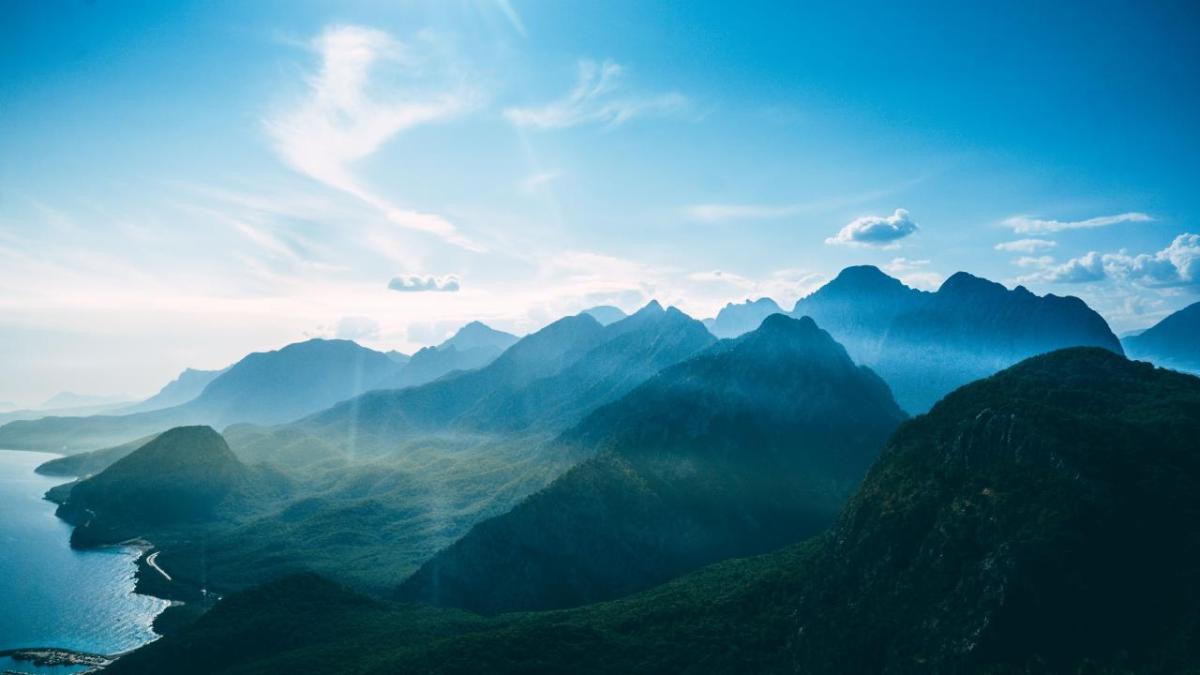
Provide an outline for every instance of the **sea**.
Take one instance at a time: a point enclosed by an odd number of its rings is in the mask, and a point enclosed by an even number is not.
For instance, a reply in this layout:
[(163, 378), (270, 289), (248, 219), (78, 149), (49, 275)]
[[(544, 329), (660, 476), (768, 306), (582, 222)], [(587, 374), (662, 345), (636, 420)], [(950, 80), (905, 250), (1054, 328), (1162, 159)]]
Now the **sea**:
[[(121, 547), (84, 551), (73, 550), (69, 544), (71, 527), (54, 515), (55, 505), (42, 497), (48, 489), (65, 480), (37, 475), (33, 469), (55, 456), (50, 454), (0, 449), (0, 650), (29, 647), (52, 647), (112, 655), (132, 649), (153, 640), (152, 619), (168, 605), (166, 601), (133, 593), (137, 549)], [(0, 672), (7, 670), (45, 675), (59, 675), (86, 670), (81, 667), (34, 667), (27, 662), (0, 657)]]

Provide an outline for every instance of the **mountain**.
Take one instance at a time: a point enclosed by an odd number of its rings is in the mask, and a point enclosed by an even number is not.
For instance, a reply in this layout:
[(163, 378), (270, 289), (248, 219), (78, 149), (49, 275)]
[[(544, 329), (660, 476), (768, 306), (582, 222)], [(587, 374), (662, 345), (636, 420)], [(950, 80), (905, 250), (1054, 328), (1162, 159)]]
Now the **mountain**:
[(65, 391), (57, 394), (42, 403), (38, 408), (42, 410), (51, 410), (88, 407), (113, 406), (127, 402), (129, 397), (121, 395), (88, 395)]
[(807, 542), (756, 558), (726, 561), (634, 597), (566, 611), (481, 618), (467, 613), (371, 600), (309, 575), (290, 578), (226, 598), (191, 627), (141, 648), (113, 665), (112, 674), (153, 673), (287, 672), (306, 668), (368, 672), (490, 673), (555, 672), (966, 674), (1086, 673), (1159, 675), (1194, 672), (1200, 656), (1195, 627), (1200, 624), (1200, 504), (1200, 379), (1126, 360), (1106, 349), (1074, 348), (1037, 357), (958, 390), (897, 431), (831, 531)]
[(150, 436), (109, 448), (63, 456), (43, 463), (34, 469), (37, 473), (48, 476), (83, 478), (99, 473), (121, 459), (153, 440), (155, 436)]
[(843, 269), (839, 275), (810, 295), (797, 301), (791, 314), (796, 317), (810, 316), (844, 346), (857, 362), (871, 365), (878, 360), (883, 341), (893, 321), (899, 316), (921, 306), (929, 294), (908, 287), (898, 280), (885, 274), (875, 266), (854, 266)]
[(1200, 374), (1200, 301), (1186, 307), (1170, 315), (1152, 327), (1134, 336), (1128, 337), (1122, 341), (1126, 351), (1131, 358), (1150, 361), (1162, 366)]
[(477, 525), (469, 534), (425, 565), (400, 587), (400, 597), (490, 613), (571, 606), (608, 599), (654, 585), (702, 565), (730, 557), (764, 552), (814, 534), (829, 524), (890, 433), (904, 417), (884, 383), (869, 370), (855, 366), (842, 347), (810, 319), (794, 320), (777, 313), (737, 341), (722, 342), (693, 358), (666, 369), (618, 401), (595, 412), (565, 436), (571, 443), (604, 449), (504, 515)]
[(81, 481), (72, 488), (67, 499), (59, 508), (59, 516), (78, 525), (72, 536), (73, 545), (113, 543), (144, 535), (154, 528), (185, 523), (208, 521), (218, 517), (222, 508), (229, 508), (249, 481), (249, 475), (220, 435), (209, 427), (196, 426), (174, 428), (163, 433), (94, 476)]
[(377, 389), (396, 389), (424, 384), (457, 370), (472, 370), (480, 368), (490, 363), (519, 339), (515, 335), (495, 330), (477, 321), (469, 323), (440, 345), (421, 349), (410, 357), (404, 366), (392, 375), (379, 382)]
[(628, 315), (624, 311), (617, 307), (608, 305), (602, 305), (583, 310), (582, 313), (587, 314), (598, 321), (602, 325), (608, 325), (624, 318)]
[(145, 400), (127, 407), (121, 408), (119, 412), (125, 414), (162, 409), (186, 403), (198, 397), (207, 385), (229, 369), (215, 370), (199, 370), (187, 368), (177, 378), (166, 385), (155, 395)]
[(747, 300), (739, 304), (730, 303), (721, 309), (716, 317), (712, 319), (705, 320), (705, 324), (712, 334), (719, 338), (732, 338), (757, 329), (764, 319), (771, 314), (784, 312), (771, 298), (761, 298), (754, 301)]
[(273, 351), (249, 354), (209, 383), (198, 397), (184, 404), (158, 410), (122, 415), (99, 415), (88, 417), (51, 417), (35, 420), (11, 422), (0, 427), (0, 447), (62, 451), (70, 452), (115, 446), (177, 426), (201, 424), (220, 427), (239, 422), (271, 424), (297, 419), (369, 390), (399, 367), (389, 357), (346, 340), (312, 339)]
[(924, 411), (948, 392), (971, 381), (989, 375), (1029, 357), (1070, 346), (1097, 346), (1122, 355), (1121, 345), (1102, 317), (1076, 297), (1038, 296), (1021, 286), (1010, 290), (1000, 284), (959, 272), (950, 277), (937, 291), (892, 321), (874, 367), (892, 386), (901, 405), (909, 410)]
[[(714, 341), (701, 324), (673, 308), (664, 309), (654, 301), (633, 315), (604, 327), (588, 314), (566, 317), (520, 340), (485, 368), (448, 376), (422, 386), (394, 391), (373, 391), (296, 423), (292, 428), (321, 438), (347, 439), (353, 436), (359, 444), (374, 441), (388, 448), (399, 438), (423, 434), (531, 434), (552, 435), (575, 423), (594, 408), (619, 397), (664, 367), (685, 359)], [(259, 440), (255, 444), (269, 448), (274, 442)]]
[(847, 267), (835, 279), (795, 305), (793, 316), (811, 316), (845, 346), (854, 358), (872, 368), (889, 383), (901, 407), (911, 412), (922, 412), (954, 388), (996, 372), (1031, 356), (1071, 346), (1099, 346), (1122, 354), (1121, 346), (1102, 317), (1076, 297), (1037, 296), (1020, 286), (1010, 290), (1000, 284), (960, 272), (950, 277), (934, 294), (915, 290), (871, 266)]

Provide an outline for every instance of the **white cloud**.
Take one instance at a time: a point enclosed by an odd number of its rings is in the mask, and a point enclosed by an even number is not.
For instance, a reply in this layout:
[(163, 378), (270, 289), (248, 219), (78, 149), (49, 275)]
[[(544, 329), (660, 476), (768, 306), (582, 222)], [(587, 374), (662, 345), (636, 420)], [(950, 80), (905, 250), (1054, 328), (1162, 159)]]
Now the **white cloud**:
[(843, 227), (836, 236), (825, 239), (826, 244), (886, 247), (895, 245), (898, 240), (911, 235), (919, 229), (918, 225), (911, 219), (906, 209), (896, 209), (893, 215), (887, 217), (875, 216), (866, 216), (855, 219)]
[(928, 259), (914, 260), (902, 257), (892, 258), (892, 260), (883, 266), (883, 269), (893, 274), (911, 271), (926, 267), (932, 262)]
[(589, 123), (617, 126), (637, 116), (651, 114), (667, 114), (683, 109), (687, 104), (686, 97), (676, 92), (648, 95), (631, 95), (622, 93), (621, 79), (623, 71), (621, 66), (609, 60), (599, 63), (589, 60), (579, 62), (578, 80), (574, 88), (563, 98), (540, 107), (514, 107), (506, 109), (503, 113), (513, 125), (545, 129), (564, 128)]
[(1033, 253), (1042, 250), (1053, 248), (1057, 246), (1057, 242), (1045, 239), (1027, 238), (998, 244), (994, 247), (996, 251), (1029, 253)]
[(1054, 262), (1054, 258), (1050, 256), (1022, 256), (1013, 261), (1013, 264), (1019, 267), (1026, 267), (1045, 268), (1051, 266)]
[(1059, 265), (1050, 267), (1040, 273), (1038, 277), (1046, 281), (1057, 283), (1087, 283), (1103, 280), (1107, 276), (1102, 256), (1095, 252), (1089, 252), (1083, 256), (1069, 260)]
[(393, 278), (388, 284), (388, 288), (395, 291), (406, 292), (456, 292), (460, 290), (460, 283), (457, 277), (452, 275), (439, 277), (426, 275), (407, 275)]
[(1141, 284), (1155, 286), (1170, 286), (1196, 284), (1200, 283), (1200, 235), (1187, 233), (1176, 237), (1168, 247), (1153, 254), (1142, 254), (1131, 256), (1123, 252), (1103, 256), (1105, 266), (1109, 271)]
[(495, 0), (497, 6), (505, 16), (516, 31), (523, 37), (528, 36), (523, 22), (518, 14), (512, 6), (509, 0)]
[(1051, 233), (1066, 230), (1096, 228), (1126, 222), (1147, 222), (1153, 220), (1148, 214), (1137, 212), (1128, 212), (1114, 215), (1101, 216), (1079, 221), (1065, 221), (1046, 219), (1039, 219), (1024, 215), (1013, 216), (1005, 220), (1004, 224), (1012, 228), (1016, 234), (1026, 234)]
[[(372, 155), (397, 134), (419, 125), (449, 118), (471, 108), (477, 97), (475, 91), (463, 83), (427, 34), (420, 36), (414, 46), (402, 44), (383, 31), (355, 26), (328, 27), (311, 44), (322, 60), (318, 72), (308, 79), (308, 95), (300, 105), (263, 122), (281, 158), (292, 168), (328, 186), (354, 196), (379, 210), (389, 221), (400, 227), (432, 234), (451, 244), (474, 250), (479, 249), (442, 216), (401, 208), (364, 185), (350, 169), (355, 162)], [(372, 70), (381, 65), (391, 66), (387, 96), (379, 95), (380, 86), (371, 79)]]

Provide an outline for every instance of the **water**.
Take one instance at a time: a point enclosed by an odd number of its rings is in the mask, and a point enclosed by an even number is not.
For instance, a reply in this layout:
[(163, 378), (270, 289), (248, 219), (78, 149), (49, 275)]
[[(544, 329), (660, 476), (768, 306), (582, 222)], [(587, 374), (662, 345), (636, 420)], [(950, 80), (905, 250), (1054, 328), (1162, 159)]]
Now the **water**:
[[(123, 547), (81, 552), (69, 548), (70, 527), (54, 516), (55, 506), (42, 498), (46, 490), (64, 479), (43, 477), (34, 473), (35, 466), (53, 457), (44, 453), (0, 450), (0, 649), (23, 647), (56, 647), (96, 653), (111, 654), (132, 649), (153, 639), (152, 620), (169, 603), (133, 593), (136, 550)], [(57, 667), (38, 669), (0, 657), (0, 672), (6, 669), (58, 675), (82, 669)]]

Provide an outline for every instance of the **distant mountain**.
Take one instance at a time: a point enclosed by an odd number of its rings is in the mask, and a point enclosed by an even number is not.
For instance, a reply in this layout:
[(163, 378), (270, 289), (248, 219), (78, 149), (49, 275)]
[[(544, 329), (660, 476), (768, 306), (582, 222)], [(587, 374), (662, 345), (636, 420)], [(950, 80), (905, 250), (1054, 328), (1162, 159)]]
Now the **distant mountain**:
[(411, 356), (395, 350), (390, 350), (384, 354), (396, 363), (400, 365), (408, 363), (411, 358)]
[(112, 673), (286, 672), (316, 667), (377, 672), (453, 672), (860, 673), (867, 675), (937, 673), (1133, 673), (1159, 675), (1193, 672), (1200, 656), (1195, 630), (1200, 621), (1200, 518), (1196, 518), (1200, 479), (1200, 379), (1126, 360), (1105, 349), (1075, 348), (1033, 358), (988, 379), (965, 386), (898, 430), (831, 531), (800, 545), (759, 557), (724, 562), (640, 595), (567, 611), (480, 618), (462, 612), (372, 601), (306, 574), (229, 597), (183, 633), (153, 642), (114, 664)]
[(885, 274), (874, 266), (855, 266), (843, 269), (839, 275), (810, 295), (797, 301), (791, 314), (796, 317), (810, 316), (844, 346), (856, 362), (872, 365), (878, 361), (883, 342), (894, 319), (923, 305), (929, 294), (908, 287), (898, 280)]
[(733, 338), (756, 329), (768, 315), (785, 312), (771, 298), (762, 298), (753, 301), (748, 300), (739, 304), (729, 303), (723, 307), (715, 318), (705, 320), (705, 324), (712, 334), (719, 338)]
[(1124, 348), (1131, 358), (1150, 361), (1161, 366), (1200, 374), (1200, 301), (1175, 312), (1147, 330), (1123, 340)]
[(901, 405), (911, 411), (924, 411), (948, 392), (964, 384), (989, 375), (1029, 357), (1070, 346), (1097, 346), (1122, 355), (1122, 348), (1103, 318), (1077, 297), (1037, 296), (1020, 285), (1011, 291), (1000, 284), (959, 272), (949, 278), (936, 293), (926, 296), (918, 306), (893, 319), (874, 367), (892, 386)]
[(6, 412), (16, 410), (20, 406), (10, 401), (0, 401), (0, 412)]
[(595, 319), (602, 325), (608, 325), (624, 318), (628, 315), (624, 311), (617, 307), (608, 305), (602, 305), (583, 310), (583, 313), (591, 316)]
[(59, 509), (60, 516), (77, 525), (72, 537), (73, 544), (90, 545), (119, 542), (129, 538), (146, 535), (148, 530), (160, 527), (211, 520), (218, 517), (222, 508), (231, 508), (249, 482), (249, 473), (233, 454), (221, 436), (209, 427), (196, 426), (170, 429), (97, 474), (75, 485)]
[(238, 422), (272, 424), (299, 418), (371, 389), (399, 367), (386, 355), (360, 346), (351, 341), (314, 339), (290, 345), (275, 351), (250, 354), (211, 381), (197, 398), (178, 406), (126, 415), (101, 415), (89, 417), (50, 417), (38, 420), (16, 421), (0, 426), (0, 447), (76, 451), (115, 446), (177, 426), (202, 424), (221, 427)]
[(37, 407), (42, 410), (50, 410), (74, 408), (118, 405), (129, 401), (129, 397), (122, 395), (88, 395), (65, 391), (52, 396)]
[(722, 342), (691, 359), (668, 368), (615, 403), (599, 409), (564, 437), (569, 442), (603, 449), (601, 454), (577, 467), (503, 516), (482, 523), (423, 567), (400, 588), (401, 597), (487, 612), (555, 608), (603, 600), (642, 589), (718, 559), (764, 552), (813, 534), (828, 525), (903, 415), (880, 378), (853, 363), (843, 348), (809, 319), (797, 321), (778, 314), (735, 342)]
[(153, 440), (155, 436), (149, 436), (109, 448), (58, 457), (43, 463), (36, 468), (37, 473), (48, 476), (83, 478), (99, 473), (121, 459)]
[(119, 409), (120, 414), (127, 414), (162, 409), (186, 403), (198, 397), (209, 383), (228, 370), (199, 370), (187, 368), (177, 378), (166, 385), (155, 395), (141, 402)]
[(384, 389), (396, 389), (428, 383), (454, 371), (478, 369), (490, 363), (519, 339), (515, 335), (495, 330), (477, 321), (469, 323), (440, 345), (421, 349), (409, 358), (404, 366), (392, 375), (379, 382), (377, 388)]
[(605, 327), (587, 314), (566, 317), (519, 341), (485, 368), (449, 376), (422, 386), (395, 391), (373, 391), (297, 423), (294, 427), (323, 438), (345, 439), (352, 432), (362, 443), (373, 437), (388, 446), (398, 437), (432, 433), (556, 433), (576, 422), (594, 408), (619, 397), (667, 365), (683, 360), (714, 341), (701, 324), (673, 308), (665, 309), (653, 301), (639, 312)]
[(1099, 346), (1122, 354), (1121, 346), (1102, 317), (1076, 297), (1038, 296), (1019, 286), (1011, 291), (1002, 285), (961, 272), (950, 277), (934, 294), (911, 289), (872, 266), (848, 267), (831, 282), (797, 303), (792, 315), (812, 317), (842, 343), (856, 360), (873, 368), (888, 382), (901, 406), (910, 412), (921, 412), (958, 386), (991, 374), (1031, 356), (1070, 346)]

